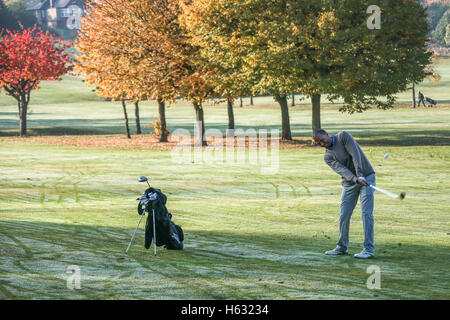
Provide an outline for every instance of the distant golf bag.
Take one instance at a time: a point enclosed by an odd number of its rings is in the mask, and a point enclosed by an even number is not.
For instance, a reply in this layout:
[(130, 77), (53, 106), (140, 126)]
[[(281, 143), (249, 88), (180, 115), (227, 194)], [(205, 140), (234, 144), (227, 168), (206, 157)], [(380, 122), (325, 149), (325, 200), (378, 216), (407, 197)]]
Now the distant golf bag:
[(183, 249), (184, 234), (182, 228), (171, 221), (172, 215), (166, 208), (167, 197), (162, 193), (160, 189), (151, 188), (146, 189), (140, 200), (138, 207), (138, 214), (140, 215), (144, 214), (144, 210), (148, 213), (145, 231), (145, 248), (149, 249), (152, 243), (154, 237), (153, 226), (153, 211), (155, 215), (156, 243), (157, 247), (163, 245), (168, 249), (179, 250)]
[(426, 97), (425, 100), (431, 105), (435, 105), (438, 103), (436, 101), (430, 98)]

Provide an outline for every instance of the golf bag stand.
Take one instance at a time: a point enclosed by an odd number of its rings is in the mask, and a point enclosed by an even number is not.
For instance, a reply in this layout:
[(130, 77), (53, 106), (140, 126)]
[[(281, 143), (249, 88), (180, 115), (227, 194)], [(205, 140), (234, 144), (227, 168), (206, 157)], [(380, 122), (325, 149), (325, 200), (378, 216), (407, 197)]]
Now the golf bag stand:
[[(127, 254), (130, 247), (135, 237), (137, 231), (139, 227), (141, 221), (144, 215), (145, 214), (142, 214), (140, 219), (139, 220), (138, 224), (133, 234), (129, 244), (126, 250), (125, 254)], [(155, 254), (156, 256), (156, 253)]]

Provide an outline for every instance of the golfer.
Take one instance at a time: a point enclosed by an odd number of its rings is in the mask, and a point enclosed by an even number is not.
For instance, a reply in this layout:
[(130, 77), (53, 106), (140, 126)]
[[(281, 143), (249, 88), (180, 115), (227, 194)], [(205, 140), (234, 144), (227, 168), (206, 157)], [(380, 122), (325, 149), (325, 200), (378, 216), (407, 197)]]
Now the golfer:
[(361, 201), (362, 217), (365, 239), (362, 252), (354, 255), (355, 258), (361, 258), (365, 259), (374, 257), (374, 221), (373, 217), (374, 201), (373, 189), (368, 186), (370, 184), (375, 186), (375, 173), (371, 165), (358, 144), (349, 132), (343, 131), (331, 136), (323, 129), (319, 129), (315, 131), (313, 138), (315, 143), (325, 148), (324, 160), (332, 169), (342, 177), (342, 183), (343, 188), (341, 199), (339, 222), (339, 240), (335, 249), (325, 252), (326, 255), (348, 255), (349, 231), (351, 216), (360, 195)]

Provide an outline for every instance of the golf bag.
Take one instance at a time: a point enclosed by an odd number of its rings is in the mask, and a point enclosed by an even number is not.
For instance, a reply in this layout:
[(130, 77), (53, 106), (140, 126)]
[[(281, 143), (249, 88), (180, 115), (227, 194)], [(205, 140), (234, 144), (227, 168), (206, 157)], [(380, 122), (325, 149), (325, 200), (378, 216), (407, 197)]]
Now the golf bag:
[(436, 101), (430, 98), (426, 97), (425, 100), (431, 105), (435, 105), (438, 103)]
[(166, 207), (167, 197), (162, 193), (160, 189), (148, 188), (140, 199), (138, 207), (138, 214), (140, 215), (144, 214), (144, 211), (148, 212), (145, 230), (145, 248), (148, 249), (151, 245), (152, 241), (154, 237), (153, 232), (153, 211), (155, 215), (156, 237), (156, 245), (160, 246), (164, 245), (167, 249), (179, 250), (183, 249), (184, 234), (181, 227), (172, 222), (172, 214), (168, 212)]

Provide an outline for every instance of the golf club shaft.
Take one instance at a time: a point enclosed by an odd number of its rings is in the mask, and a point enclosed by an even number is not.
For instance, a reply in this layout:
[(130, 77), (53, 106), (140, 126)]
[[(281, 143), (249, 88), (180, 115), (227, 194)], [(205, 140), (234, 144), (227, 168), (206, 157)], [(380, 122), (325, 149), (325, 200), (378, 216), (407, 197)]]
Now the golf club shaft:
[(383, 193), (393, 198), (398, 198), (398, 195), (392, 193), (388, 191), (372, 185), (370, 185), (371, 189), (372, 187), (373, 189)]
[(156, 234), (155, 219), (155, 213), (153, 208), (153, 230), (154, 240), (153, 238), (154, 242), (154, 254), (156, 257)]
[(141, 216), (141, 218), (140, 218), (137, 226), (134, 232), (130, 242), (127, 248), (125, 253), (127, 254), (128, 251), (134, 239), (136, 233), (139, 227), (141, 221), (144, 215), (144, 212)]

